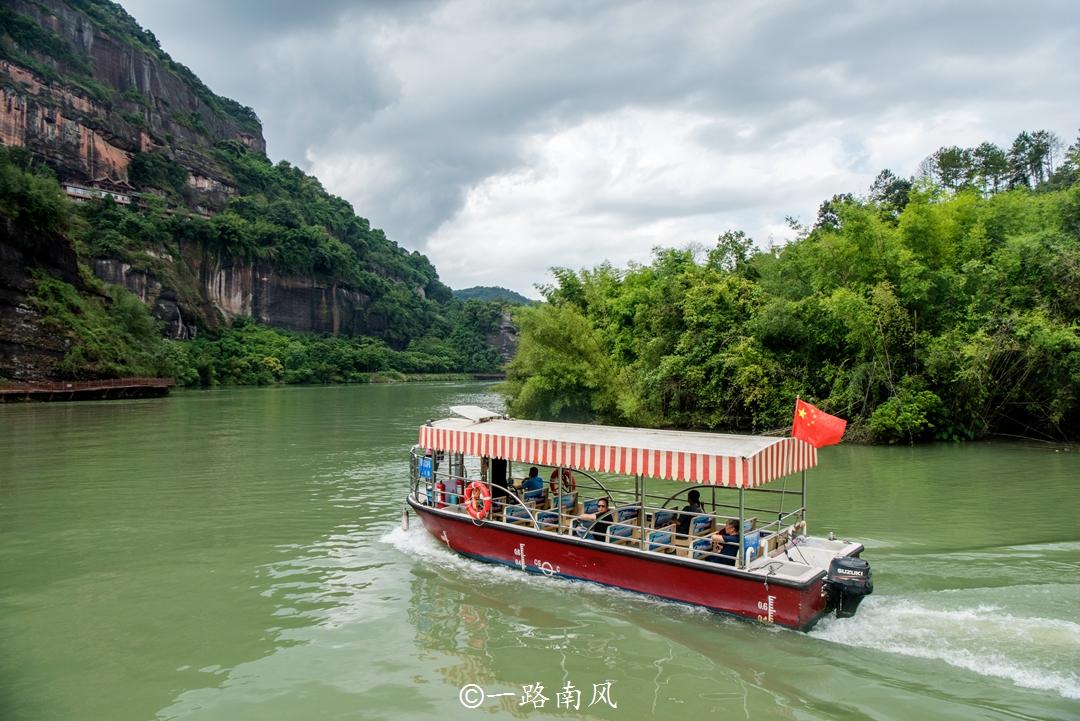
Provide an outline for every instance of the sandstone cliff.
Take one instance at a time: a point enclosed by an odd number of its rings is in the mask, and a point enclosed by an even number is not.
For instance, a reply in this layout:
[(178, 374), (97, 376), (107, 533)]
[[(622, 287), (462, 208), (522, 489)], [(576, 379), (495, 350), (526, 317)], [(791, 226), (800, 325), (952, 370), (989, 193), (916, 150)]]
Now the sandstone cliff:
[(192, 339), (197, 336), (199, 326), (212, 327), (239, 317), (250, 317), (264, 324), (295, 331), (352, 335), (379, 335), (385, 326), (385, 319), (369, 311), (370, 297), (346, 286), (309, 277), (281, 274), (267, 262), (247, 262), (232, 258), (224, 260), (192, 244), (184, 244), (179, 258), (168, 258), (174, 272), (179, 269), (188, 276), (175, 286), (193, 284), (203, 300), (192, 304), (191, 296), (185, 297), (151, 271), (134, 267), (129, 263), (114, 259), (97, 259), (94, 263), (94, 274), (106, 282), (122, 285), (142, 299), (164, 323), (164, 335), (178, 339)]
[(0, 37), (0, 138), (6, 146), (25, 146), (55, 169), (61, 180), (90, 182), (101, 178), (127, 182), (127, 166), (133, 154), (164, 147), (190, 170), (188, 183), (195, 189), (227, 189), (232, 181), (206, 150), (216, 142), (233, 139), (264, 153), (265, 145), (259, 121), (251, 110), (214, 95), (191, 74), (161, 51), (152, 35), (140, 29), (120, 7), (111, 3), (82, 3), (79, 9), (59, 0), (1, 0), (0, 11), (5, 26)]
[[(136, 153), (161, 152), (187, 170), (188, 200), (214, 208), (235, 192), (235, 181), (210, 152), (217, 142), (236, 140), (262, 155), (266, 152), (260, 124), (253, 111), (212, 93), (192, 74), (162, 51), (151, 33), (143, 30), (116, 4), (100, 1), (69, 3), (59, 0), (0, 0), (0, 142), (25, 149), (54, 169), (61, 182), (126, 184), (130, 162)], [(156, 273), (116, 258), (92, 258), (87, 261), (98, 278), (127, 287), (151, 307), (171, 338), (192, 338), (200, 327), (213, 327), (242, 315), (292, 330), (333, 333), (379, 333), (383, 321), (365, 312), (371, 298), (336, 281), (280, 273), (267, 263), (249, 263), (180, 242), (180, 253), (149, 250), (171, 266), (166, 273)], [(23, 257), (19, 248), (0, 237), (0, 253), (13, 260)], [(26, 286), (23, 273), (18, 279), (9, 278), (11, 288)], [(13, 308), (26, 306), (8, 305), (8, 321), (15, 317)]]

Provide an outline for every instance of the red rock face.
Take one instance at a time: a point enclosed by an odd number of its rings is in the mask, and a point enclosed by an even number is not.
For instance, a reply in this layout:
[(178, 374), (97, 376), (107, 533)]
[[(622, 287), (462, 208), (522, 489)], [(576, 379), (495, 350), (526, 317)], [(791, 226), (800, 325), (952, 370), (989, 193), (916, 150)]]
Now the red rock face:
[[(59, 0), (3, 0), (4, 5), (64, 38), (75, 54), (86, 58), (81, 70), (69, 59), (43, 57), (27, 49), (18, 49), (61, 79), (50, 79), (29, 67), (0, 59), (0, 139), (5, 145), (26, 147), (54, 168), (63, 182), (128, 181), (128, 166), (134, 154), (164, 148), (189, 171), (188, 186), (208, 196), (226, 196), (234, 192), (229, 176), (218, 166), (210, 151), (216, 142), (234, 139), (263, 154), (266, 146), (257, 122), (210, 107), (206, 89), (197, 87), (165, 58), (147, 47), (108, 35), (85, 13)], [(182, 244), (178, 257), (166, 257), (182, 284), (172, 289), (150, 274), (117, 260), (99, 259), (94, 262), (94, 274), (111, 283), (123, 285), (140, 297), (164, 323), (167, 336), (191, 339), (200, 327), (213, 328), (238, 316), (252, 316), (272, 326), (310, 332), (377, 335), (386, 330), (386, 319), (369, 311), (372, 299), (356, 290), (331, 282), (276, 273), (270, 265), (217, 257), (198, 247)], [(62, 342), (39, 324), (25, 298), (30, 288), (29, 268), (40, 267), (82, 288), (72, 250), (61, 238), (7, 237), (0, 233), (0, 376), (49, 378), (66, 349)], [(45, 257), (37, 257), (35, 248), (50, 248)], [(86, 68), (92, 68), (92, 83), (86, 83)]]
[[(63, 90), (55, 93), (39, 84), (37, 94), (12, 92), (9, 88), (0, 89), (0, 137), (6, 145), (27, 147), (50, 160), (55, 166), (64, 169), (66, 178), (91, 180), (102, 177), (127, 181), (127, 169), (132, 153), (112, 143), (98, 130), (84, 122), (86, 115), (99, 109), (92, 103)], [(0, 63), (0, 73), (3, 69), (9, 63)]]
[[(237, 140), (258, 151), (265, 152), (265, 142), (255, 120), (242, 121), (222, 110), (222, 100), (215, 108), (207, 103), (208, 91), (186, 77), (162, 55), (135, 42), (110, 36), (81, 11), (59, 0), (9, 0), (12, 11), (32, 19), (69, 43), (71, 57), (46, 57), (30, 49), (18, 49), (41, 65), (54, 69), (60, 80), (49, 80), (32, 69), (7, 60), (0, 60), (0, 138), (6, 145), (26, 147), (50, 164), (64, 180), (91, 181), (104, 177), (116, 180), (127, 180), (127, 166), (133, 154), (169, 146), (200, 184), (221, 191), (230, 181), (209, 153), (214, 144), (223, 140)], [(87, 83), (86, 68), (92, 68), (92, 78)]]

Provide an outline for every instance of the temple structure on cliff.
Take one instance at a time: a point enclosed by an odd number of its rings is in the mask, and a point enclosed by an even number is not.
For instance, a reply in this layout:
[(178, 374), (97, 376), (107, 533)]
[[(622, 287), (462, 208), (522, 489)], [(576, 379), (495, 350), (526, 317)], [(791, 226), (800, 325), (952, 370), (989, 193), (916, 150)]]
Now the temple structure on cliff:
[(85, 184), (79, 184), (71, 182), (64, 183), (63, 187), (68, 198), (75, 202), (85, 202), (96, 198), (111, 197), (114, 202), (123, 205), (131, 205), (134, 195), (134, 188), (127, 182), (123, 180), (118, 181), (102, 177)]

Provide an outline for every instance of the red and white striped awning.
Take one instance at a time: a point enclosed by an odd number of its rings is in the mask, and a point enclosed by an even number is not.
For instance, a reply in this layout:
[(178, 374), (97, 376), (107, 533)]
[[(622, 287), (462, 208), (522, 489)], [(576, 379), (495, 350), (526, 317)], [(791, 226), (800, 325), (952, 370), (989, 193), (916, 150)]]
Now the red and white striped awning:
[(419, 428), (419, 445), (425, 448), (541, 465), (693, 482), (711, 485), (752, 488), (793, 473), (814, 467), (817, 463), (817, 449), (798, 439), (628, 428), (492, 418), (480, 421), (463, 418), (450, 418), (431, 422)]

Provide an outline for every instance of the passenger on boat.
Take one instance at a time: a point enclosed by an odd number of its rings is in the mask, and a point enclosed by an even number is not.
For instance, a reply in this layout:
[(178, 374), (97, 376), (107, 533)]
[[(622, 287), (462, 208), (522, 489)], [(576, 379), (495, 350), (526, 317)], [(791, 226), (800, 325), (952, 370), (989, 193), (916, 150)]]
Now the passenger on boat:
[(544, 482), (540, 475), (537, 467), (531, 467), (529, 470), (529, 476), (524, 481), (522, 485), (522, 490), (526, 492), (530, 491), (541, 490), (544, 486)]
[(589, 527), (589, 532), (588, 537), (593, 540), (605, 540), (609, 525), (614, 521), (613, 515), (614, 511), (610, 509), (610, 500), (607, 496), (597, 500), (597, 509), (596, 513), (584, 513), (579, 516), (580, 519), (594, 521)]
[(688, 498), (689, 504), (683, 508), (677, 523), (676, 533), (684, 536), (688, 535), (690, 522), (693, 515), (704, 513), (704, 508), (700, 501), (700, 490), (694, 489), (688, 493)]
[(500, 508), (506, 504), (508, 496), (509, 463), (503, 459), (492, 459), (490, 466), (492, 505), (496, 509)]
[(703, 560), (734, 566), (737, 554), (739, 541), (739, 520), (732, 519), (727, 521), (722, 531), (712, 535), (713, 550), (719, 552), (708, 556)]

